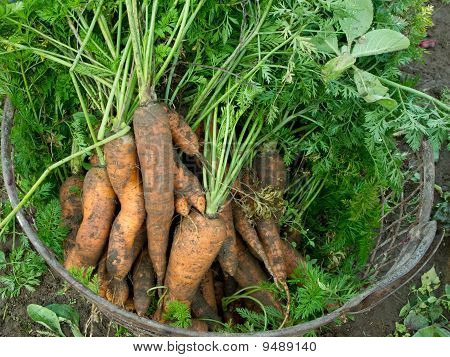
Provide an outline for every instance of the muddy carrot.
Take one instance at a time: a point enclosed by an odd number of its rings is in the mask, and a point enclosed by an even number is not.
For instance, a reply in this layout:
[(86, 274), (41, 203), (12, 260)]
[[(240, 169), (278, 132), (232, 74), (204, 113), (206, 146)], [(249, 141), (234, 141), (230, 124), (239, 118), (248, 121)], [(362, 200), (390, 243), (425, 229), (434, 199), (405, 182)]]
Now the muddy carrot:
[(133, 118), (133, 123), (137, 149), (142, 173), (145, 206), (147, 214), (147, 231), (149, 255), (157, 277), (157, 285), (163, 285), (167, 262), (167, 251), (170, 227), (174, 211), (174, 193), (173, 150), (172, 139), (167, 112), (163, 106), (156, 102), (151, 102), (139, 107), (135, 112)]
[(217, 312), (217, 308), (215, 292), (214, 281), (214, 274), (211, 268), (207, 272), (201, 282), (200, 289), (202, 295), (206, 301), (213, 311)]
[(83, 186), (83, 220), (77, 233), (74, 247), (70, 251), (66, 259), (65, 264), (66, 269), (96, 266), (106, 244), (110, 232), (111, 226), (114, 216), (116, 201), (116, 195), (110, 183), (106, 169), (101, 167), (93, 167), (87, 172)]
[(151, 297), (147, 291), (153, 287), (154, 287), (154, 272), (149, 258), (147, 249), (144, 249), (140, 255), (135, 263), (133, 270), (133, 282), (134, 304), (136, 312), (140, 316), (145, 316), (147, 312), (151, 302)]
[(59, 195), (61, 209), (62, 221), (63, 225), (69, 229), (69, 232), (64, 242), (64, 248), (65, 256), (67, 256), (68, 252), (74, 246), (77, 233), (83, 218), (82, 198), (83, 180), (82, 176), (71, 176), (64, 181), (60, 188)]

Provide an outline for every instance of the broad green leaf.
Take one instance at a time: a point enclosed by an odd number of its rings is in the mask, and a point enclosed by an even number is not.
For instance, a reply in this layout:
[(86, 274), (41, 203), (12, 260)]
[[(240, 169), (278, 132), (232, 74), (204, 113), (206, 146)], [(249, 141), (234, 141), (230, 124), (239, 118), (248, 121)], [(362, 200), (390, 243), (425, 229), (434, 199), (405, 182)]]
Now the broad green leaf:
[(64, 304), (51, 304), (46, 306), (46, 309), (47, 308), (54, 312), (58, 317), (71, 322), (76, 325), (79, 325), (80, 319), (80, 317), (77, 311), (72, 308), (71, 306)]
[(334, 54), (339, 53), (339, 48), (337, 35), (333, 33), (327, 35), (325, 34), (321, 34), (312, 38), (311, 43), (316, 47), (319, 52), (328, 53), (332, 53)]
[(407, 316), (404, 321), (404, 325), (410, 330), (416, 331), (424, 327), (428, 326), (429, 322), (427, 318), (421, 314), (417, 314), (416, 312), (412, 310)]
[(60, 336), (65, 336), (62, 331), (60, 325), (58, 317), (54, 312), (47, 308), (39, 305), (34, 304), (30, 304), (27, 308), (27, 312), (30, 318), (34, 321), (44, 326), (56, 334)]
[(325, 80), (330, 80), (339, 78), (342, 74), (354, 64), (356, 60), (352, 55), (346, 53), (342, 55), (332, 59), (325, 64), (322, 71), (323, 76)]
[(54, 312), (55, 312), (59, 319), (68, 323), (69, 323), (72, 332), (75, 337), (84, 337), (79, 329), (80, 316), (77, 311), (70, 306), (65, 304), (52, 304), (46, 307)]
[(356, 69), (354, 73), (354, 80), (357, 87), (358, 92), (363, 99), (368, 103), (376, 103), (381, 105), (385, 107), (390, 110), (394, 110), (398, 103), (393, 99), (389, 97), (388, 92), (388, 88), (382, 85), (378, 78), (370, 73), (362, 70)]
[(409, 39), (399, 32), (387, 29), (381, 29), (372, 31), (359, 38), (356, 42), (353, 48), (352, 53), (354, 57), (360, 57), (376, 55), (405, 49), (409, 47), (410, 43)]
[(428, 311), (431, 322), (433, 323), (437, 320), (438, 320), (441, 315), (443, 312), (443, 310), (441, 306), (437, 304), (435, 304), (431, 306)]
[(399, 313), (399, 317), (405, 317), (407, 313), (408, 313), (411, 308), (409, 301), (408, 302), (408, 303), (402, 307)]
[(353, 40), (361, 36), (367, 32), (372, 24), (373, 18), (373, 5), (371, 0), (344, 0), (344, 8), (346, 15), (345, 17), (341, 17), (339, 21), (342, 29), (346, 35), (349, 43), (353, 42)]
[(445, 287), (445, 292), (448, 300), (449, 298), (450, 300), (450, 284), (446, 284)]
[(450, 332), (446, 329), (439, 326), (434, 325), (432, 326), (428, 326), (421, 329), (416, 332), (413, 336), (414, 337), (450, 337)]

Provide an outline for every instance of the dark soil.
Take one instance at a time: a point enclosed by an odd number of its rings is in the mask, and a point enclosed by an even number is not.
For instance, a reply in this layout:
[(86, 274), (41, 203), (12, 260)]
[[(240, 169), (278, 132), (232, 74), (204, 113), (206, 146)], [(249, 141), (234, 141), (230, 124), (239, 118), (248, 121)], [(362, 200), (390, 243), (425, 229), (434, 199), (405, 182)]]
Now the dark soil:
[[(19, 297), (7, 300), (0, 300), (0, 336), (40, 336), (39, 331), (45, 331), (45, 328), (37, 324), (33, 323), (27, 314), (27, 308), (28, 304), (36, 304), (44, 306), (55, 303), (67, 304), (71, 306), (80, 314), (81, 322), (80, 327), (81, 331), (87, 335), (100, 336), (105, 336), (114, 334), (114, 327), (110, 324), (109, 320), (97, 313), (95, 309), (82, 298), (73, 290), (65, 289), (62, 281), (53, 275), (51, 271), (47, 271), (43, 278), (41, 283), (34, 292), (30, 292), (24, 289)], [(66, 336), (72, 336), (68, 332)]]
[[(92, 306), (72, 290), (68, 290), (63, 293), (63, 282), (49, 271), (44, 276), (41, 283), (34, 292), (23, 291), (19, 297), (5, 301), (0, 300), (0, 336), (34, 336), (39, 335), (37, 331), (45, 329), (29, 320), (26, 310), (29, 303), (39, 304), (44, 306), (53, 303), (63, 303), (72, 305), (79, 313), (81, 317), (81, 330), (88, 335), (99, 336), (115, 335), (116, 330), (109, 320), (92, 311)], [(410, 286), (420, 281), (420, 275), (434, 265), (443, 282), (450, 282), (450, 275), (449, 242), (445, 240), (436, 255), (423, 271), (418, 272), (416, 278), (369, 312), (355, 316), (355, 321), (350, 321), (340, 326), (329, 325), (322, 329), (321, 335), (330, 336), (386, 336), (394, 331), (399, 311), (406, 302)], [(437, 41), (436, 47), (432, 48), (424, 59), (424, 63), (408, 67), (405, 72), (414, 75), (420, 75), (422, 79), (418, 87), (431, 95), (440, 96), (442, 89), (449, 86), (450, 61), (448, 51), (448, 37), (450, 13), (450, 5), (443, 5), (441, 1), (433, 1), (435, 8), (433, 19), (436, 26), (429, 30), (429, 37)], [(436, 169), (436, 182), (446, 192), (450, 185), (450, 161), (449, 152), (444, 149), (441, 153)], [(8, 247), (0, 247), (0, 249), (8, 250)], [(0, 188), (3, 188), (0, 181)], [(93, 320), (92, 324), (88, 323)]]

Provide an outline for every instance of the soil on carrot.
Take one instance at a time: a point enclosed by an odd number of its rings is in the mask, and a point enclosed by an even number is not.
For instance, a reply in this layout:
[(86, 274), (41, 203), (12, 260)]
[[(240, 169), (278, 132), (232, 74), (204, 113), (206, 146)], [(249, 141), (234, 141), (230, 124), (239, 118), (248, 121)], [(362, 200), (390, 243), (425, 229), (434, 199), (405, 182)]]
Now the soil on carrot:
[[(0, 336), (38, 336), (40, 331), (45, 329), (29, 320), (26, 309), (29, 304), (39, 304), (44, 306), (53, 303), (71, 304), (78, 312), (81, 318), (80, 329), (88, 335), (99, 336), (105, 336), (124, 335), (124, 330), (117, 327), (106, 317), (93, 310), (91, 304), (86, 301), (74, 291), (69, 289), (62, 294), (57, 292), (62, 291), (64, 283), (49, 271), (42, 277), (42, 282), (34, 292), (23, 291), (19, 297), (7, 300), (0, 300)], [(434, 265), (442, 282), (450, 282), (450, 269), (449, 242), (445, 238), (436, 255), (423, 270), (417, 273), (416, 278), (369, 312), (354, 316), (354, 321), (349, 320), (345, 323), (339, 326), (331, 324), (316, 332), (323, 336), (386, 336), (394, 331), (399, 311), (406, 302), (410, 286), (420, 282), (420, 276)], [(422, 77), (419, 88), (434, 96), (439, 96), (443, 88), (449, 87), (450, 61), (448, 55), (448, 24), (450, 17), (450, 5), (444, 5), (441, 1), (431, 1), (435, 8), (433, 18), (435, 26), (429, 30), (429, 38), (437, 41), (436, 46), (429, 49), (429, 53), (424, 57), (424, 63), (406, 67), (404, 72)], [(450, 154), (445, 148), (441, 153), (436, 168), (436, 183), (441, 186), (444, 191), (448, 191), (450, 184)], [(0, 198), (4, 199), (4, 189), (0, 180)], [(8, 251), (7, 245), (0, 245), (0, 249)]]

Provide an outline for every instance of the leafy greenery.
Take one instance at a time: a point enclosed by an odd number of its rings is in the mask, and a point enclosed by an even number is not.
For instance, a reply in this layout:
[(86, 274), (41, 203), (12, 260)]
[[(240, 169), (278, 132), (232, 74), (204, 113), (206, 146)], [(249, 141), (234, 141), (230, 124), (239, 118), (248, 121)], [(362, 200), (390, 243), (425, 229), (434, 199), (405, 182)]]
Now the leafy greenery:
[(179, 301), (175, 300), (167, 303), (166, 306), (166, 310), (164, 313), (164, 319), (169, 322), (172, 326), (177, 327), (186, 328), (191, 325), (191, 313), (189, 307), (185, 304)]
[(10, 253), (6, 253), (0, 250), (0, 298), (5, 299), (17, 297), (25, 289), (30, 292), (34, 291), (36, 286), (40, 285), (40, 277), (46, 272), (46, 266), (44, 260), (35, 252), (31, 249), (25, 235), (14, 235), (15, 242)]
[[(402, 322), (396, 322), (396, 326), (394, 336), (412, 337), (450, 337), (450, 326), (446, 316), (450, 310), (450, 285), (446, 284), (444, 289), (440, 289), (441, 283), (434, 267), (421, 276), (421, 286), (418, 288), (412, 285), (407, 304), (402, 307), (398, 316), (402, 318)], [(435, 296), (443, 291), (441, 296)]]
[(98, 294), (99, 288), (99, 284), (98, 275), (94, 273), (95, 268), (91, 267), (85, 268), (82, 267), (78, 269), (74, 268), (70, 269), (69, 271), (74, 278), (82, 284), (94, 292)]

